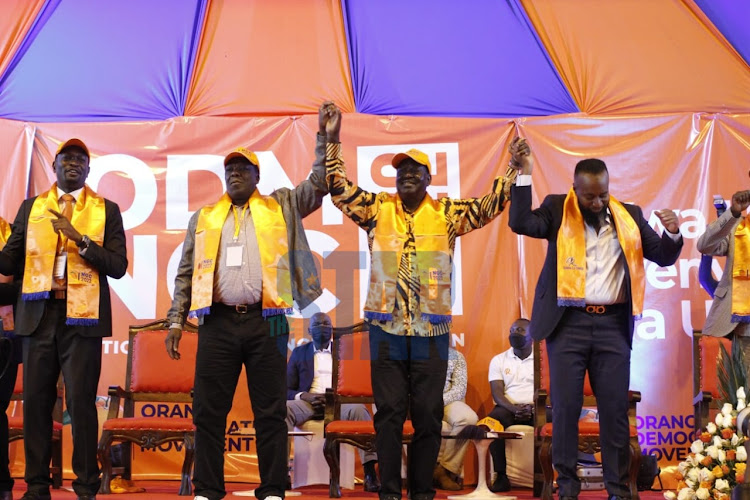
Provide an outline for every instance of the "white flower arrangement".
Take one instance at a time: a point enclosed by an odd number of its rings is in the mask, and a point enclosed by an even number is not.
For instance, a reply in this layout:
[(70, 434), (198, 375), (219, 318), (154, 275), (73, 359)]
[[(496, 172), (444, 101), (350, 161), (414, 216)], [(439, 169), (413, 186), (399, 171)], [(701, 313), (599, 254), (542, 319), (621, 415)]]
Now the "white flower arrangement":
[(697, 440), (691, 443), (689, 457), (678, 465), (676, 475), (679, 482), (676, 491), (668, 491), (663, 494), (666, 500), (728, 500), (735, 485), (744, 482), (745, 470), (748, 457), (744, 444), (745, 439), (738, 436), (736, 432), (736, 417), (738, 412), (747, 406), (744, 388), (740, 387), (736, 393), (738, 402), (735, 408), (729, 403), (724, 404), (713, 422), (709, 422)]

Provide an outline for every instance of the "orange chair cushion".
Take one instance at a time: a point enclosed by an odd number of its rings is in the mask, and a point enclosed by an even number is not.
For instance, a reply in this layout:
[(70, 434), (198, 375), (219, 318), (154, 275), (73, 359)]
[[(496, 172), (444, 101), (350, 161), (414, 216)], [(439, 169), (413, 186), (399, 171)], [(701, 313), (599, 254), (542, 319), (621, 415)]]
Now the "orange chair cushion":
[(176, 431), (194, 431), (195, 429), (192, 419), (188, 418), (143, 417), (138, 417), (134, 418), (117, 418), (106, 420), (103, 424), (103, 430), (153, 430)]
[[(19, 415), (20, 416), (8, 416), (8, 428), (16, 430), (23, 430), (23, 417)], [(61, 422), (53, 421), (53, 430), (61, 431), (63, 426)]]
[(339, 367), (337, 393), (342, 396), (372, 396), (370, 364), (369, 333), (365, 332), (358, 332), (348, 335), (344, 335), (337, 340), (338, 345)]
[(731, 352), (731, 341), (724, 337), (715, 337), (703, 335), (699, 340), (699, 344), (701, 352), (701, 379), (701, 390), (709, 392), (715, 399), (719, 398), (717, 371), (717, 364), (720, 351), (720, 343), (724, 343), (725, 347), (730, 354)]
[(139, 332), (134, 338), (133, 345), (129, 346), (132, 351), (131, 385), (130, 390), (136, 392), (190, 393), (194, 385), (194, 379), (197, 345), (197, 334), (183, 331), (183, 335), (179, 344), (180, 360), (172, 360), (167, 354), (164, 342), (167, 334), (166, 330)]
[[(598, 436), (600, 433), (600, 427), (598, 422), (579, 421), (579, 435), (584, 436)], [(542, 437), (548, 437), (552, 436), (553, 430), (553, 423), (546, 423), (539, 432)], [(630, 433), (630, 437), (637, 437), (637, 430), (635, 426), (629, 426)]]
[[(325, 428), (325, 433), (348, 434), (375, 434), (374, 425), (372, 421), (359, 421), (337, 420), (329, 423)], [(414, 435), (414, 429), (411, 421), (407, 420), (404, 424), (403, 429), (403, 435)]]

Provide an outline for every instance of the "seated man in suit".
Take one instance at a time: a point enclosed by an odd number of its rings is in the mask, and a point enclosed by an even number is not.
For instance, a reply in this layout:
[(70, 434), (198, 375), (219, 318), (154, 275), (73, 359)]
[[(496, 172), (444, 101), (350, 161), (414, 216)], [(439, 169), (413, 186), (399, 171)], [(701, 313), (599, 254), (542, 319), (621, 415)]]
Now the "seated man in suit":
[[(324, 313), (316, 313), (310, 320), (308, 330), (313, 340), (294, 349), (287, 365), (287, 426), (289, 431), (311, 419), (323, 419), (325, 403), (325, 391), (332, 386), (332, 358), (331, 349), (332, 323), (330, 317)], [(375, 453), (359, 450), (365, 476), (364, 489), (369, 492), (378, 492), (381, 486), (374, 469), (378, 459)], [(341, 417), (345, 420), (372, 420), (371, 415), (363, 404), (346, 404), (341, 407)]]
[[(495, 406), (488, 416), (497, 420), (506, 428), (515, 424), (533, 425), (534, 365), (533, 348), (528, 319), (519, 318), (511, 325), (509, 337), (511, 348), (495, 356), (491, 361), (489, 367), (489, 382)], [(502, 492), (511, 490), (511, 485), (506, 473), (505, 440), (496, 440), (489, 446), (497, 476), (490, 489), (495, 492)]]
[[(452, 435), (457, 435), (466, 425), (476, 425), (478, 418), (476, 413), (464, 402), (467, 386), (467, 365), (463, 354), (451, 347), (449, 353), (445, 385), (443, 393), (444, 408), (443, 422), (449, 426), (448, 432)], [(448, 490), (458, 490), (462, 489), (460, 482), (464, 458), (469, 442), (465, 441), (461, 443), (454, 439), (443, 439), (433, 475), (434, 486), (439, 489)]]

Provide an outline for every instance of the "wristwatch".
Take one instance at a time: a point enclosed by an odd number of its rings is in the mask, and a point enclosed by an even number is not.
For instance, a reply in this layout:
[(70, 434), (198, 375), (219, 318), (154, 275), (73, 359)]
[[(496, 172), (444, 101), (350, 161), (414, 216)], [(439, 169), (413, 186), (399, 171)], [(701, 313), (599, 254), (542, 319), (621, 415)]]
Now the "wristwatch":
[(90, 238), (86, 235), (84, 235), (81, 240), (80, 242), (76, 242), (76, 246), (80, 249), (82, 250), (87, 249), (90, 243)]

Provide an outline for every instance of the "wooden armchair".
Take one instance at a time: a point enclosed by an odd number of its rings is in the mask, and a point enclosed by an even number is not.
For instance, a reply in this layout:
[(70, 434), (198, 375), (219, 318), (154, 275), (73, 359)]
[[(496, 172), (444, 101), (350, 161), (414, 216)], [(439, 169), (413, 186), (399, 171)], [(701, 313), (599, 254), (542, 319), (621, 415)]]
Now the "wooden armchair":
[[(53, 488), (57, 489), (61, 488), (63, 477), (62, 444), (63, 426), (63, 403), (64, 389), (62, 376), (59, 376), (57, 386), (57, 397), (53, 409), (52, 452), (50, 469)], [(24, 438), (24, 432), (23, 415), (8, 415), (8, 424), (9, 442), (19, 440)], [(19, 401), (23, 402), (23, 364), (19, 364), (16, 381), (11, 399), (11, 401)]]
[(693, 376), (694, 396), (693, 403), (694, 409), (695, 431), (700, 432), (710, 421), (712, 411), (714, 415), (719, 409), (719, 398), (717, 368), (717, 362), (720, 352), (720, 344), (723, 343), (728, 352), (731, 353), (731, 339), (724, 337), (703, 336), (701, 330), (693, 330)]
[[(553, 422), (548, 421), (548, 414), (551, 419), (551, 406), (548, 362), (544, 343), (534, 341), (535, 419), (534, 497), (540, 496), (544, 500), (551, 500), (553, 496), (552, 485), (554, 477), (551, 455), (553, 428)], [(628, 413), (630, 428), (630, 444), (631, 456), (629, 480), (629, 486), (633, 500), (638, 500), (637, 479), (640, 462), (641, 451), (638, 441), (636, 422), (636, 405), (642, 399), (638, 391), (629, 391), (629, 408)], [(593, 454), (601, 451), (599, 422), (580, 421), (578, 450), (584, 453)], [(584, 394), (583, 407), (596, 407), (596, 400), (587, 373), (584, 384)]]
[[(366, 451), (375, 451), (375, 429), (372, 421), (351, 421), (341, 420), (341, 405), (355, 403), (370, 404), (374, 402), (371, 383), (369, 337), (366, 324), (362, 323), (350, 327), (334, 329), (332, 356), (333, 360), (332, 383), (333, 387), (326, 392), (324, 431), (325, 439), (324, 454), (330, 469), (329, 498), (341, 498), (341, 493), (339, 485), (340, 469), (340, 444), (349, 444)], [(403, 429), (403, 442), (407, 444), (411, 442), (414, 432), (411, 420), (406, 420)]]
[[(135, 417), (135, 403), (152, 402), (191, 403), (197, 346), (197, 327), (186, 323), (180, 345), (181, 360), (177, 361), (170, 359), (164, 346), (169, 325), (168, 321), (162, 320), (143, 325), (129, 327), (129, 345), (125, 387), (113, 386), (109, 389), (110, 402), (108, 418), (104, 423), (97, 453), (102, 466), (102, 481), (99, 493), (108, 495), (113, 471), (110, 451), (112, 442), (129, 442), (145, 448), (154, 449), (167, 442), (183, 442), (185, 451), (179, 495), (192, 495), (191, 473), (194, 455), (194, 427), (192, 418), (148, 417)], [(122, 475), (127, 479), (131, 478), (131, 445), (124, 448)], [(120, 410), (121, 403), (123, 408), (121, 417)]]

